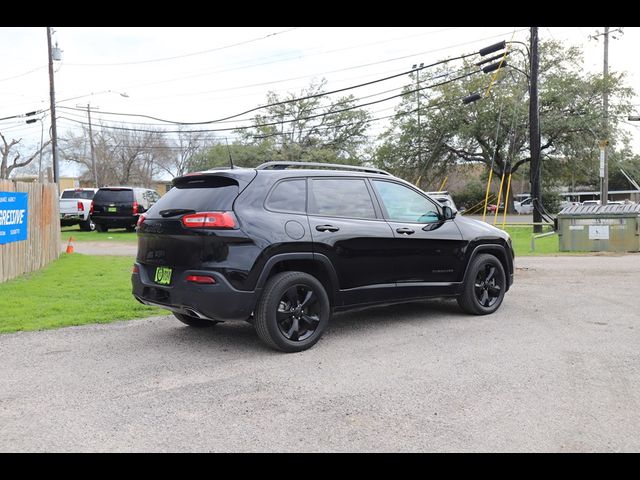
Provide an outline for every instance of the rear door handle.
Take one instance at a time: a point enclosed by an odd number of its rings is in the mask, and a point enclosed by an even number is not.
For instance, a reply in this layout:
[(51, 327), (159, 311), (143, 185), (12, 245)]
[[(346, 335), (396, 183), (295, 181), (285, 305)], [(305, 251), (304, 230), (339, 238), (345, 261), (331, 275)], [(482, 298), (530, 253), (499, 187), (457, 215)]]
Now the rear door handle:
[(408, 228), (397, 228), (396, 231), (397, 233), (407, 235), (411, 235), (415, 233), (416, 232), (412, 229)]
[(338, 227), (331, 225), (318, 225), (315, 227), (317, 231), (324, 232), (328, 231), (331, 232), (335, 232), (339, 230), (339, 227)]

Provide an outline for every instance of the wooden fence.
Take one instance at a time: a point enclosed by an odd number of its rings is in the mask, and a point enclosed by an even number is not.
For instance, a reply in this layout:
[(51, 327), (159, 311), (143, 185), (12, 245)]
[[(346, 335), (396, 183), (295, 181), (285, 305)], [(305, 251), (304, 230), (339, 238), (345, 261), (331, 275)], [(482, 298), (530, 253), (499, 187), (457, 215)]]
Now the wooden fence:
[(59, 213), (59, 204), (56, 184), (29, 183), (0, 180), (0, 191), (7, 192), (28, 192), (28, 235), (27, 240), (0, 245), (0, 283), (24, 274), (38, 270), (59, 257), (61, 248)]

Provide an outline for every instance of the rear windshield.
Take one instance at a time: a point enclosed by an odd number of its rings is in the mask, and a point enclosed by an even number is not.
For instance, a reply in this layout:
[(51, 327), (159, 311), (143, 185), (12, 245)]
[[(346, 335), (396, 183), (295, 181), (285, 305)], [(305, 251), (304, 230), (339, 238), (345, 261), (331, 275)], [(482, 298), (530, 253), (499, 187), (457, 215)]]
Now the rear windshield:
[(233, 202), (239, 193), (239, 187), (236, 181), (227, 177), (207, 176), (205, 177), (195, 177), (189, 180), (181, 182), (166, 193), (148, 212), (147, 217), (160, 217), (160, 212), (164, 210), (193, 210), (197, 212), (210, 211), (232, 211)]
[(94, 199), (94, 203), (120, 203), (133, 202), (133, 190), (129, 189), (100, 189), (95, 195)]
[(62, 199), (92, 199), (95, 195), (94, 191), (90, 190), (78, 190), (80, 191), (67, 190), (62, 193)]

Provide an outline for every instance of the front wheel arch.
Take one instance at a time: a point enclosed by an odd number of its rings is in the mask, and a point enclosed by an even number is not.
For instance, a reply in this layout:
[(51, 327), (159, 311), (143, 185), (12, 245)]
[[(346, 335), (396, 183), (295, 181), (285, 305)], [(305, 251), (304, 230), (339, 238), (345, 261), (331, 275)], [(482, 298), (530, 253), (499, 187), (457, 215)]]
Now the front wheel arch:
[(513, 272), (514, 268), (512, 262), (507, 261), (508, 256), (506, 248), (499, 244), (482, 244), (476, 246), (469, 257), (462, 280), (463, 285), (466, 283), (469, 272), (469, 267), (477, 256), (483, 254), (488, 254), (497, 258), (501, 263), (507, 278), (506, 287), (506, 291), (508, 291), (511, 285), (509, 277)]

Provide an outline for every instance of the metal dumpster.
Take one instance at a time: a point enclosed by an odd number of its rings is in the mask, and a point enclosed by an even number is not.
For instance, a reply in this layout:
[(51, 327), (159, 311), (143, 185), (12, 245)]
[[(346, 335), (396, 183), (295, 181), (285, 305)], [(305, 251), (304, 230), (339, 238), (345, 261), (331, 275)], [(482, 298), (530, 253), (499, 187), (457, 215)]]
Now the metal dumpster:
[(621, 252), (635, 252), (640, 251), (640, 204), (572, 206), (564, 208), (557, 216), (559, 241), (559, 251), (598, 251)]

